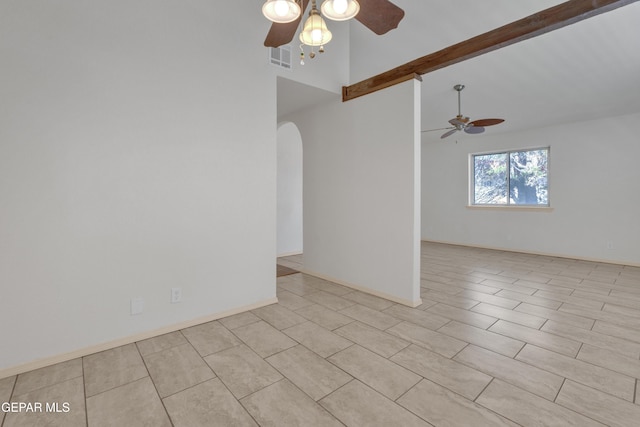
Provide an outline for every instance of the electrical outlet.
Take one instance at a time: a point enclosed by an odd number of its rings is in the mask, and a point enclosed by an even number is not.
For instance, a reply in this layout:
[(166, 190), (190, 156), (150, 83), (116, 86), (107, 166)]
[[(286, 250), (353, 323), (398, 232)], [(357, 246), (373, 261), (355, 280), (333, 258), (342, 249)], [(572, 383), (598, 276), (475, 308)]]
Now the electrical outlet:
[(181, 302), (182, 298), (182, 289), (177, 287), (175, 288), (171, 288), (171, 303), (177, 303)]
[(140, 298), (132, 298), (131, 301), (131, 315), (137, 315), (142, 314), (142, 313), (144, 309), (144, 299)]

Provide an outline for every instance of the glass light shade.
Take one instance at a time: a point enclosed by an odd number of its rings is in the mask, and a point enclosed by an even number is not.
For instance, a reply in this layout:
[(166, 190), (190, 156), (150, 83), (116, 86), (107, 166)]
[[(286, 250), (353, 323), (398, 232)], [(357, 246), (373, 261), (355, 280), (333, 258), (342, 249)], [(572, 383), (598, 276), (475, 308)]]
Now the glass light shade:
[(294, 21), (300, 16), (301, 12), (300, 6), (293, 0), (267, 0), (262, 7), (262, 11), (265, 17), (271, 21), (277, 23), (286, 23)]
[(317, 10), (313, 9), (312, 10), (309, 17), (306, 21), (299, 37), (300, 41), (306, 45), (311, 46), (321, 46), (327, 44), (332, 38), (332, 34), (328, 29), (325, 22), (320, 15)]
[(321, 6), (322, 13), (326, 18), (337, 21), (342, 21), (350, 19), (356, 16), (360, 9), (359, 3), (355, 0), (325, 0)]

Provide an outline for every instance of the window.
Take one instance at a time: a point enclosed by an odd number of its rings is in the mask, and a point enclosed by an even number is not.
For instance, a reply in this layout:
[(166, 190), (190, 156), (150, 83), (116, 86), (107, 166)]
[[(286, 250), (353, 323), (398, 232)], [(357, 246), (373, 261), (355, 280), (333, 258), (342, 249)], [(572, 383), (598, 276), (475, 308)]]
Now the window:
[(529, 150), (500, 152), (484, 154), (472, 154), (471, 158), (473, 178), (471, 200), (471, 205), (511, 206), (515, 205), (542, 206), (549, 206), (548, 195), (548, 167), (549, 147)]

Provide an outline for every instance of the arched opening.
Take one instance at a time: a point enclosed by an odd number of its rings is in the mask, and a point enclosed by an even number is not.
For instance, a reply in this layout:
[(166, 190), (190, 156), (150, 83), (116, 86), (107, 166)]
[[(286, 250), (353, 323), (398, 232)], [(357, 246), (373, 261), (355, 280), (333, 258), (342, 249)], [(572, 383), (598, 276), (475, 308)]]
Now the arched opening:
[(303, 250), (303, 170), (302, 141), (300, 133), (296, 125), (291, 122), (284, 122), (278, 125), (277, 134), (277, 257), (301, 254)]

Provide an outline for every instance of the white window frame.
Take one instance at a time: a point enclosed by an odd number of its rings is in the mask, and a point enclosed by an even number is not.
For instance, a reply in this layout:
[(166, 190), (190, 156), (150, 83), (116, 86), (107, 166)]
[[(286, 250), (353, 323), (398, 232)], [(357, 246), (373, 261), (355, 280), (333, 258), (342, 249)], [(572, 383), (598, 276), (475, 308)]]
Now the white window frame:
[[(501, 210), (505, 209), (524, 210), (552, 210), (551, 203), (550, 179), (551, 171), (550, 165), (551, 161), (551, 146), (542, 146), (544, 147), (521, 148), (517, 149), (495, 150), (483, 152), (470, 153), (468, 158), (469, 164), (469, 180), (468, 203), (467, 207), (471, 208), (486, 209), (497, 209)], [(510, 203), (509, 191), (510, 187), (510, 154), (516, 152), (538, 151), (539, 150), (547, 150), (547, 204), (514, 204)], [(506, 181), (507, 197), (507, 203), (503, 204), (479, 204), (475, 203), (475, 156), (494, 155), (497, 154), (503, 154), (507, 156), (507, 177)]]

